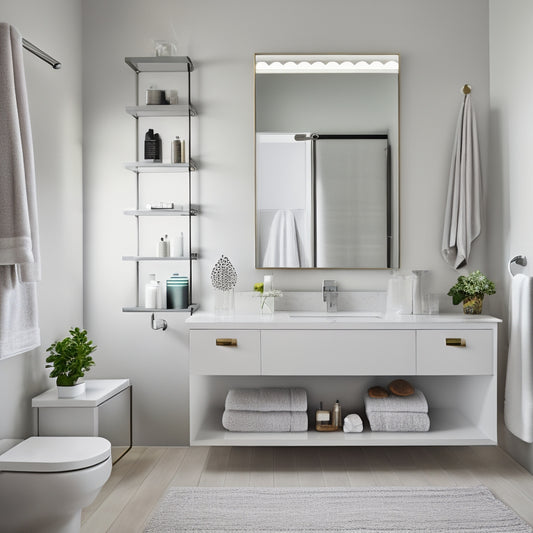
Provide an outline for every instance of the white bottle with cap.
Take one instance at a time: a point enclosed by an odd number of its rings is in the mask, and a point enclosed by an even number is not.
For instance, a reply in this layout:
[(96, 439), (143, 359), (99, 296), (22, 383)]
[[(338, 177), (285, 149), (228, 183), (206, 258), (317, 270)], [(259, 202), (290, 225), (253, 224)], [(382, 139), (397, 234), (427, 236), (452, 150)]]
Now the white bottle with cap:
[[(160, 291), (160, 286), (156, 280), (156, 274), (148, 274), (148, 281), (145, 286), (145, 308), (158, 308), (158, 294)], [(162, 299), (159, 295), (159, 301)]]

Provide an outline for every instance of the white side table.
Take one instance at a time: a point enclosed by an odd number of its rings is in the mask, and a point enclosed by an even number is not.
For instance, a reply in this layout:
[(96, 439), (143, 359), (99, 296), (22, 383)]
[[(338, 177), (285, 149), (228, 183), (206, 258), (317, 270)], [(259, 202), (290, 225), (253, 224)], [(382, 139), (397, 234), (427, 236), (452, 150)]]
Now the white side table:
[(132, 446), (132, 389), (129, 379), (96, 379), (86, 381), (86, 392), (73, 398), (58, 398), (57, 388), (50, 389), (32, 399), (32, 406), (36, 412), (34, 428), (34, 433), (38, 436), (100, 436), (108, 439), (113, 447), (113, 462), (117, 462)]

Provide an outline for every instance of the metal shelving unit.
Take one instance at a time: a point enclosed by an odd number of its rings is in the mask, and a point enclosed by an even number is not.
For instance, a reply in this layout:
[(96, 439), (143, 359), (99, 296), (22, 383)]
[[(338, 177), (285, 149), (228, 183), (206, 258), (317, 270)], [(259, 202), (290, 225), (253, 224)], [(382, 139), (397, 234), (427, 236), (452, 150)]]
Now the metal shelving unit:
[[(136, 119), (136, 143), (137, 161), (125, 164), (126, 168), (136, 175), (136, 205), (134, 209), (125, 210), (123, 214), (135, 217), (137, 234), (137, 249), (135, 254), (121, 257), (123, 261), (136, 262), (136, 305), (122, 307), (122, 312), (145, 312), (152, 313), (152, 327), (154, 327), (153, 313), (168, 312), (192, 313), (200, 307), (196, 303), (192, 303), (185, 309), (148, 308), (140, 305), (141, 284), (140, 265), (144, 261), (157, 262), (188, 262), (189, 286), (189, 303), (193, 300), (193, 262), (198, 258), (198, 254), (192, 251), (191, 219), (199, 214), (199, 206), (191, 204), (191, 187), (192, 173), (198, 169), (198, 165), (191, 157), (191, 118), (197, 116), (197, 111), (191, 103), (190, 90), (190, 76), (194, 68), (192, 61), (187, 56), (170, 56), (166, 57), (126, 57), (125, 62), (136, 72), (136, 101), (139, 102), (139, 74), (144, 73), (184, 73), (187, 77), (187, 103), (172, 105), (138, 105), (126, 107), (126, 112)], [(175, 118), (182, 117), (188, 119), (187, 130), (187, 163), (172, 163), (143, 161), (140, 156), (139, 119), (150, 118)], [(188, 217), (187, 235), (189, 255), (177, 257), (155, 257), (141, 253), (140, 238), (141, 227), (140, 219), (144, 217), (160, 217)], [(186, 174), (188, 181), (188, 199), (183, 205), (170, 209), (142, 209), (140, 205), (140, 176), (145, 173), (167, 173)], [(166, 329), (166, 325), (155, 329)]]

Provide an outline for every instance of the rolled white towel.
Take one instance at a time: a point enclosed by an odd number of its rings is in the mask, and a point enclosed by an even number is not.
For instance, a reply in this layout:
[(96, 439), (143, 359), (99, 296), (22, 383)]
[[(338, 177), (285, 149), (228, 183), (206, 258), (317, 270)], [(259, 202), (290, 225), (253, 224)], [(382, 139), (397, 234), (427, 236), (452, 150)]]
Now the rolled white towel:
[(363, 432), (363, 422), (361, 418), (358, 414), (349, 414), (344, 418), (343, 431), (351, 433), (352, 432)]

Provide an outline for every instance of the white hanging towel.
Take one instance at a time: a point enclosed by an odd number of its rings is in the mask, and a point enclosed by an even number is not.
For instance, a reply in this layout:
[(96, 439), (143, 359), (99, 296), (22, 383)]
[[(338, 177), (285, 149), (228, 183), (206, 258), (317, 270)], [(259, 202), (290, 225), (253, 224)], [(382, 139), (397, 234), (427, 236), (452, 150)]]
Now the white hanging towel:
[(295, 217), (291, 210), (278, 210), (274, 216), (269, 233), (269, 237), (263, 261), (263, 267), (300, 267), (297, 232)]
[(511, 432), (522, 440), (529, 443), (533, 443), (533, 279), (523, 274), (516, 274), (512, 280), (511, 293), (510, 334), (505, 391), (504, 414), (505, 425)]
[(444, 260), (455, 269), (466, 266), (470, 254), (472, 243), (480, 235), (482, 222), (482, 181), (481, 166), (476, 121), (470, 94), (465, 94), (458, 120), (450, 170), (448, 191), (441, 251)]
[(30, 120), (23, 63), (22, 37), (15, 27), (0, 22), (0, 238), (0, 358), (7, 357), (30, 350), (40, 345), (40, 336), (37, 317), (36, 283), (40, 278), (40, 267), (35, 176)]

